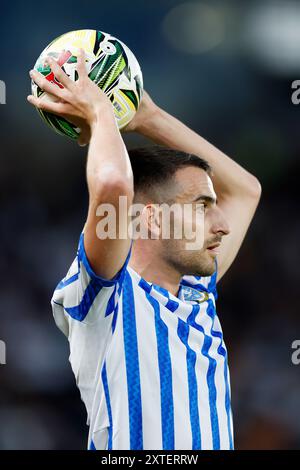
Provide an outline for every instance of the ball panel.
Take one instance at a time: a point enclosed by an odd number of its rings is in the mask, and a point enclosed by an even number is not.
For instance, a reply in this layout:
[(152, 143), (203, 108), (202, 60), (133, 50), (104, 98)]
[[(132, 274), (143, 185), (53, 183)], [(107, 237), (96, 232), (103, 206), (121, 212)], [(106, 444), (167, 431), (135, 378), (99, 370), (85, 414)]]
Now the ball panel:
[[(54, 77), (49, 66), (44, 63), (47, 56), (52, 56), (59, 64), (68, 76), (75, 81), (79, 78), (76, 70), (78, 49), (83, 48), (86, 53), (86, 68), (90, 78), (110, 97), (114, 110), (119, 129), (125, 127), (133, 117), (139, 106), (142, 97), (143, 83), (142, 73), (137, 60), (128, 47), (110, 34), (93, 30), (79, 30), (64, 34), (53, 41), (44, 49), (36, 62), (34, 68), (44, 75), (48, 80), (62, 86)], [(73, 139), (78, 139), (80, 130), (65, 119), (49, 113), (39, 111), (45, 122), (60, 135), (65, 135)], [(32, 81), (32, 91), (35, 96), (50, 99), (47, 95)]]
[(57, 51), (68, 50), (72, 53), (75, 57), (79, 48), (83, 48), (87, 54), (94, 55), (94, 49), (96, 41), (97, 33), (95, 30), (79, 30), (77, 31), (72, 31), (64, 34), (57, 39), (53, 41), (46, 47), (42, 53), (46, 53), (46, 55), (52, 52), (56, 53)]

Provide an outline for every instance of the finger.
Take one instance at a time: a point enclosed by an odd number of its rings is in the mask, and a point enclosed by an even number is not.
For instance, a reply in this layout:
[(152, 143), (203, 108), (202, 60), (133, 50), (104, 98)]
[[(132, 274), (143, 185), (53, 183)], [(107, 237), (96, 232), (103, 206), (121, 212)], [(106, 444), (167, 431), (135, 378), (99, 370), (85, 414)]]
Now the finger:
[(86, 77), (87, 76), (86, 65), (86, 56), (85, 52), (81, 47), (78, 51), (77, 58), (77, 71), (80, 78)]
[(60, 115), (68, 114), (72, 108), (68, 103), (62, 102), (58, 102), (50, 101), (46, 99), (43, 99), (32, 96), (34, 95), (29, 95), (27, 98), (28, 102), (40, 110)]
[(66, 95), (65, 91), (55, 84), (49, 81), (40, 73), (35, 70), (31, 70), (29, 73), (30, 76), (33, 80), (42, 90), (55, 96), (62, 99), (66, 99)]
[(45, 61), (47, 63), (48, 63), (56, 79), (66, 88), (70, 90), (74, 87), (74, 83), (62, 69), (60, 65), (50, 56), (49, 55)]

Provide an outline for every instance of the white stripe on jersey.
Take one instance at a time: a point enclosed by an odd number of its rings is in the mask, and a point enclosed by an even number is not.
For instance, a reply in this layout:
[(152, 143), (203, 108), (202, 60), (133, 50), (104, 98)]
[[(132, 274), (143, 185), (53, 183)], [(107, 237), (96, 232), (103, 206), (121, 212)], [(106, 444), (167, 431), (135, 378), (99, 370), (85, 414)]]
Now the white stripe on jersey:
[[(137, 332), (146, 332), (146, 334), (138, 334), (138, 339), (140, 370), (141, 394), (148, 397), (148, 400), (158, 405), (158, 406), (144, 408), (142, 416), (143, 420), (143, 430), (144, 440), (151, 443), (153, 451), (161, 449), (162, 438), (161, 423), (161, 403), (160, 388), (159, 365), (157, 353), (153, 355), (153, 348), (156, 353), (156, 336), (154, 314), (154, 310), (149, 308), (149, 315), (136, 315)], [(132, 275), (137, 281), (134, 285), (134, 297), (137, 304), (135, 309), (144, 309), (144, 306), (138, 304), (140, 292), (138, 285), (139, 277), (133, 270)], [(149, 372), (149, 361), (155, 361), (154, 373), (150, 376)], [(141, 299), (146, 305), (146, 295)]]
[[(113, 281), (105, 281), (93, 273), (85, 254), (82, 233), (77, 255), (66, 277), (55, 290), (52, 301), (53, 312), (57, 324), (68, 338), (70, 345), (70, 360), (88, 415), (89, 432), (88, 447), (92, 449), (151, 449), (155, 450), (190, 449), (233, 449), (229, 375), (226, 348), (224, 344), (220, 323), (215, 311), (216, 285), (216, 272), (212, 277), (198, 278), (189, 275), (183, 278), (178, 298), (160, 287), (147, 282), (128, 266), (129, 255), (124, 266)], [(185, 291), (189, 299), (184, 301)]]

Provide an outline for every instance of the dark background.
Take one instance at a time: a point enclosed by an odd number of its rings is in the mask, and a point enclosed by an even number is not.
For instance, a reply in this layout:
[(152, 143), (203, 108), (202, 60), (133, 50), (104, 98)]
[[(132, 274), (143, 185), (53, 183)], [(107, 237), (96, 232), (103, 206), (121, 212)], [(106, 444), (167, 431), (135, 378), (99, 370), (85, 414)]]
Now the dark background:
[[(68, 361), (68, 343), (54, 325), (49, 301), (55, 286), (65, 274), (74, 256), (87, 209), (87, 192), (84, 173), (86, 151), (67, 139), (52, 133), (25, 100), (30, 88), (28, 72), (44, 47), (55, 37), (70, 30), (89, 28), (109, 32), (124, 41), (136, 54), (144, 74), (145, 87), (159, 105), (181, 119), (256, 175), (262, 183), (263, 195), (259, 209), (238, 258), (219, 286), (219, 312), (230, 359), (236, 448), (300, 449), (300, 366), (291, 364), (292, 342), (300, 338), (299, 323), (299, 148), (300, 106), (293, 105), (291, 83), (300, 77), (300, 1), (202, 1), (188, 2), (175, 0), (147, 1), (81, 1), (23, 2), (0, 2), (0, 77), (7, 85), (7, 105), (0, 105), (0, 210), (1, 217), (0, 246), (0, 338), (7, 344), (7, 364), (0, 367), (0, 449), (85, 449), (87, 441), (86, 415)], [(140, 138), (125, 136), (130, 147), (141, 142)]]

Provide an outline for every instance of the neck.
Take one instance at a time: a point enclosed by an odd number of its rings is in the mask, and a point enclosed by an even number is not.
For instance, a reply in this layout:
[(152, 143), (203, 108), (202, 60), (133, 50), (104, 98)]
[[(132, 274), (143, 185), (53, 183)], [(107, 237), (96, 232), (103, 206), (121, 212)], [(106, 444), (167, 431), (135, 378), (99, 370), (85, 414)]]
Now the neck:
[(159, 251), (155, 249), (155, 245), (158, 241), (153, 239), (150, 246), (149, 242), (146, 244), (139, 240), (133, 244), (132, 253), (129, 264), (131, 268), (135, 270), (138, 274), (148, 282), (158, 285), (169, 291), (172, 294), (176, 296), (178, 292), (181, 276), (181, 274), (172, 267), (163, 259), (158, 255)]

